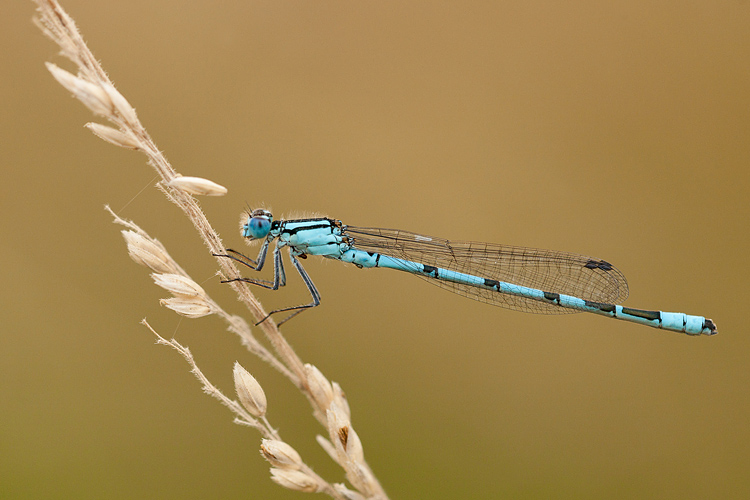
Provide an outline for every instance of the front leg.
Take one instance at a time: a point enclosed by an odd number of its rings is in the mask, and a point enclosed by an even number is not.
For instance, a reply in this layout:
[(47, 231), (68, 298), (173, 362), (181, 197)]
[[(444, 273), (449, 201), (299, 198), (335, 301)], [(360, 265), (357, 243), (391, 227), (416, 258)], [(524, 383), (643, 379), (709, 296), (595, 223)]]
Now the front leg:
[(264, 266), (269, 245), (269, 240), (266, 239), (263, 243), (258, 255), (257, 261), (252, 259), (237, 251), (232, 249), (226, 249), (227, 254), (212, 254), (212, 256), (229, 258), (247, 267), (256, 271), (260, 271)]
[[(278, 290), (279, 287), (286, 285), (286, 278), (281, 255), (281, 247), (277, 244), (274, 250), (273, 256), (274, 264), (274, 278), (273, 282), (264, 280), (240, 277), (228, 280), (223, 280), (222, 283), (226, 283), (239, 281), (260, 286), (272, 290)], [(261, 268), (265, 257), (265, 251), (262, 249), (258, 261)], [(235, 260), (232, 255), (228, 255), (226, 256)], [(263, 246), (267, 248), (267, 242)], [(263, 261), (260, 260), (262, 256)]]

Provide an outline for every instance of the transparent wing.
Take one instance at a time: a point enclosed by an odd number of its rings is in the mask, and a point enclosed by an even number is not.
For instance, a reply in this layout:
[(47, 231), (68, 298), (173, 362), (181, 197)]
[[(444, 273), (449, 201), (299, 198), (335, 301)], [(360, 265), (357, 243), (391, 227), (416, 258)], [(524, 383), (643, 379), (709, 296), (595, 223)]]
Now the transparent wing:
[[(606, 261), (576, 254), (538, 249), (477, 242), (451, 241), (444, 239), (425, 236), (401, 230), (347, 226), (344, 233), (352, 239), (355, 248), (476, 276), (520, 285), (548, 292), (570, 295), (586, 300), (612, 304), (620, 303), (628, 297), (627, 281), (622, 273)], [(530, 299), (502, 293), (488, 289), (445, 281), (416, 274), (431, 283), (469, 298), (511, 309), (534, 313), (555, 314), (573, 313), (577, 311)]]

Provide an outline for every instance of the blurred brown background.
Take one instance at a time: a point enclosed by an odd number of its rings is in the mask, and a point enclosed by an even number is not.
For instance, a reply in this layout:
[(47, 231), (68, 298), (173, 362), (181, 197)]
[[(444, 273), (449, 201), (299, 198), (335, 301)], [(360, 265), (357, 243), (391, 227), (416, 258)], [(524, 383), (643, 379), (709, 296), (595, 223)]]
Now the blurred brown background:
[[(605, 2), (100, 1), (63, 0), (95, 53), (179, 173), (205, 176), (230, 188), (227, 197), (201, 199), (206, 211), (230, 246), (241, 245), (235, 221), (245, 204), (267, 203), (277, 216), (309, 209), (355, 224), (396, 227), (454, 239), (472, 239), (566, 250), (608, 259), (629, 277), (631, 306), (704, 315), (718, 322), (719, 336), (695, 338), (587, 315), (542, 316), (506, 311), (456, 296), (404, 274), (308, 260), (307, 269), (323, 295), (323, 305), (283, 327), (300, 354), (347, 390), (367, 458), (392, 498), (749, 498), (750, 328), (747, 312), (750, 131), (750, 5), (747, 1)], [(146, 316), (159, 331), (188, 345), (211, 380), (231, 394), (231, 364), (237, 359), (255, 374), (269, 395), (269, 419), (317, 471), (333, 482), (344, 480), (312, 438), (320, 431), (305, 401), (285, 380), (255, 359), (214, 319), (182, 320), (157, 304), (163, 293), (127, 256), (118, 229), (102, 209), (105, 202), (161, 240), (197, 281), (234, 313), (244, 311), (213, 275), (216, 266), (184, 217), (153, 188), (154, 175), (139, 154), (109, 146), (82, 128), (92, 115), (53, 80), (42, 64), (47, 60), (72, 69), (32, 24), (32, 3), (7, 2), (0, 24), (0, 83), (2, 326), (0, 361), (0, 498), (303, 498), (271, 483), (255, 432), (232, 424), (228, 411), (202, 394), (182, 359), (154, 339), (137, 321)], [(268, 309), (307, 299), (300, 278), (292, 274), (284, 292), (257, 291)]]

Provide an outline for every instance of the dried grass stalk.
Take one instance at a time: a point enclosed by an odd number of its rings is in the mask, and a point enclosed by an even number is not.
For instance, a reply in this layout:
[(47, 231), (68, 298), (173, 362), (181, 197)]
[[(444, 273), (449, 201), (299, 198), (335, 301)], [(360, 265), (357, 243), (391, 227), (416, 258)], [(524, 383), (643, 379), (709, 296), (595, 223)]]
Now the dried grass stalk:
[[(334, 460), (342, 466), (355, 492), (342, 484), (332, 484), (322, 479), (305, 464), (294, 449), (282, 440), (266, 419), (267, 404), (265, 394), (256, 380), (244, 369), (235, 367), (235, 380), (240, 402), (229, 399), (213, 386), (198, 368), (189, 350), (175, 341), (164, 339), (144, 321), (160, 343), (174, 348), (185, 358), (206, 393), (217, 399), (235, 414), (235, 422), (257, 429), (265, 439), (261, 447), (262, 454), (272, 465), (272, 479), (285, 487), (307, 492), (323, 492), (337, 499), (387, 499), (386, 495), (364, 459), (361, 442), (351, 426), (349, 406), (338, 384), (332, 383), (315, 367), (302, 362), (270, 318), (259, 325), (274, 351), (268, 350), (256, 340), (244, 319), (226, 313), (171, 257), (164, 246), (132, 222), (121, 219), (107, 207), (116, 222), (128, 228), (123, 233), (131, 258), (154, 271), (154, 281), (174, 295), (161, 303), (185, 316), (198, 317), (213, 313), (227, 323), (229, 330), (239, 335), (248, 350), (270, 364), (289, 379), (309, 400), (315, 416), (328, 431), (330, 441), (319, 437), (319, 441)], [(182, 176), (175, 171), (139, 121), (135, 110), (117, 90), (87, 46), (72, 19), (55, 0), (34, 0), (37, 5), (36, 25), (60, 47), (62, 55), (74, 64), (76, 75), (49, 62), (47, 67), (55, 79), (97, 116), (105, 119), (111, 124), (90, 123), (86, 125), (95, 135), (112, 144), (143, 153), (160, 178), (159, 189), (185, 213), (212, 254), (223, 254), (225, 247), (192, 195), (222, 195), (226, 189), (206, 179)], [(244, 282), (230, 284), (256, 321), (266, 317), (266, 311)], [(217, 258), (221, 278), (232, 280), (241, 276), (232, 259)]]

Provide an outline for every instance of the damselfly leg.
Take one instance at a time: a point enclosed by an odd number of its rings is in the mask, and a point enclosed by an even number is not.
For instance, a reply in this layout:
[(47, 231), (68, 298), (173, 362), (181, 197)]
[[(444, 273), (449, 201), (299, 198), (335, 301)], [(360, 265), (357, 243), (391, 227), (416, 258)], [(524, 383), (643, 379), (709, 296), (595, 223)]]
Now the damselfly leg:
[[(320, 305), (320, 294), (308, 274), (304, 269), (298, 259), (290, 251), (290, 259), (306, 285), (312, 297), (311, 303), (273, 310), (257, 323), (256, 326), (264, 322), (274, 314), (287, 311), (296, 311), (276, 324), (279, 326), (305, 310)], [(242, 277), (221, 281), (225, 283), (239, 281), (260, 286), (267, 289), (276, 290), (286, 285), (286, 276), (281, 254), (281, 245), (277, 245), (273, 251), (274, 271), (274, 277), (273, 281), (262, 280)], [(215, 256), (228, 258), (259, 272), (264, 266), (269, 241), (265, 241), (256, 261), (232, 249), (227, 249), (227, 254), (212, 254)]]

